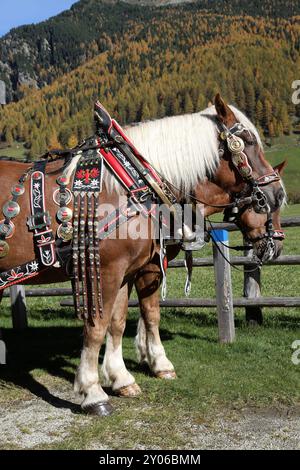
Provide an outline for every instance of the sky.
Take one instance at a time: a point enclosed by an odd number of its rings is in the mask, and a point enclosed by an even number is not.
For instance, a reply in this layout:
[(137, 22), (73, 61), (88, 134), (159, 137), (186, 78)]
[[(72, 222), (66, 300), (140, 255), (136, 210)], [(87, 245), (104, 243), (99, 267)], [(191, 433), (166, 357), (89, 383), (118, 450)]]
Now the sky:
[(6, 34), (11, 28), (27, 24), (40, 22), (65, 10), (70, 8), (70, 6), (77, 2), (74, 0), (0, 0), (0, 36)]

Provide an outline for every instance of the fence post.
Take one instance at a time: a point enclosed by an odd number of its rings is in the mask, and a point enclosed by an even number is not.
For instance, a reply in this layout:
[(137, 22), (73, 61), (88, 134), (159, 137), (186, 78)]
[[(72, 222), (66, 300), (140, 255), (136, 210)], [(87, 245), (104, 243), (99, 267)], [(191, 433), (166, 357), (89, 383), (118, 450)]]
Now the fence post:
[(5, 365), (6, 363), (6, 347), (5, 343), (2, 339), (2, 332), (0, 328), (0, 365)]
[[(261, 288), (260, 290), (261, 282), (261, 270), (258, 266), (255, 270), (256, 264), (249, 264), (244, 267), (244, 297), (249, 298), (256, 298), (261, 296)], [(262, 308), (258, 306), (245, 306), (246, 316), (246, 320), (249, 324), (256, 325), (260, 325), (263, 323), (263, 319)], [(253, 257), (253, 250), (245, 250), (245, 256), (250, 259), (254, 258)], [(244, 239), (245, 245), (247, 245), (247, 243)], [(246, 272), (251, 271), (253, 272)]]
[(213, 256), (214, 262), (215, 282), (218, 319), (219, 337), (220, 343), (232, 343), (235, 338), (235, 331), (233, 305), (232, 287), (231, 278), (231, 267), (224, 257), (229, 260), (230, 258), (229, 248), (223, 245), (228, 243), (228, 232), (225, 230), (213, 230), (211, 234), (215, 242), (213, 245)]
[(12, 318), (13, 328), (18, 329), (23, 329), (28, 326), (27, 319), (26, 299), (25, 294), (25, 290), (24, 286), (20, 285), (16, 285), (11, 287), (10, 288), (10, 296), (11, 300)]

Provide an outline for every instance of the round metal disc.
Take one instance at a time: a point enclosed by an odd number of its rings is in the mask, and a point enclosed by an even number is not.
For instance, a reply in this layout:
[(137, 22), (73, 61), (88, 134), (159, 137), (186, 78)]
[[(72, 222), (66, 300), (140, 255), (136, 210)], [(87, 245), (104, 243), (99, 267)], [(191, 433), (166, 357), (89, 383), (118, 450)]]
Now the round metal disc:
[(58, 177), (56, 181), (57, 181), (57, 184), (64, 186), (66, 186), (68, 183), (68, 178), (64, 175), (62, 175)]
[(63, 207), (58, 210), (57, 215), (58, 220), (62, 222), (67, 222), (71, 220), (73, 216), (73, 212), (70, 208), (66, 207)]
[(3, 212), (4, 216), (10, 219), (16, 217), (20, 212), (20, 207), (18, 203), (14, 201), (9, 201), (4, 205), (3, 210)]
[(62, 225), (59, 226), (57, 230), (57, 236), (66, 242), (71, 240), (73, 236), (73, 227), (71, 223), (68, 223), (66, 226)]
[(0, 235), (4, 235), (6, 239), (7, 239), (11, 238), (15, 230), (15, 227), (12, 221), (9, 222), (9, 224), (4, 223), (4, 220), (0, 221)]
[(68, 205), (71, 202), (72, 198), (72, 194), (70, 190), (66, 188), (64, 193), (61, 193), (59, 189), (55, 190), (54, 194), (53, 195), (53, 199), (56, 204), (60, 206), (60, 204), (62, 201), (64, 205)]
[(9, 251), (9, 246), (6, 241), (2, 240), (0, 240), (0, 259), (1, 259), (7, 256), (7, 255)]
[(36, 171), (32, 174), (32, 178), (35, 180), (38, 180), (42, 178), (42, 173), (38, 171)]
[(228, 142), (228, 146), (229, 150), (233, 153), (240, 153), (244, 150), (245, 146), (245, 145), (242, 139), (238, 137), (234, 136), (236, 137)]
[(24, 194), (25, 190), (24, 185), (20, 183), (14, 185), (11, 190), (11, 194), (14, 196), (20, 196)]

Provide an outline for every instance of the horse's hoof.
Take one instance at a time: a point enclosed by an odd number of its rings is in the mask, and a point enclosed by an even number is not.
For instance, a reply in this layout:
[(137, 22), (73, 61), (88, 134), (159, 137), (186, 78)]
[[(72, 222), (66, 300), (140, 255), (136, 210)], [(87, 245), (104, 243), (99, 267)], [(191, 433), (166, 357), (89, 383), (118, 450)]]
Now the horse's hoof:
[(97, 403), (88, 405), (83, 407), (83, 410), (86, 414), (95, 416), (99, 416), (103, 417), (111, 415), (113, 411), (113, 409), (112, 405), (108, 402), (99, 402)]
[(120, 397), (135, 397), (141, 394), (141, 390), (138, 384), (134, 383), (128, 386), (122, 387), (119, 389), (114, 391), (115, 394)]
[(169, 380), (173, 380), (177, 378), (176, 372), (174, 371), (160, 371), (155, 374), (156, 378), (164, 379)]

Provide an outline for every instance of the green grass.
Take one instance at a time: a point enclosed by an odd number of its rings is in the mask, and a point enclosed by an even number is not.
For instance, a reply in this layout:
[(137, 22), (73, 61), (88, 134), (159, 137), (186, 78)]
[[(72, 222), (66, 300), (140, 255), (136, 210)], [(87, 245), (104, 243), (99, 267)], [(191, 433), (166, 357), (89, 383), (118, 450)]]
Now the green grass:
[(1, 148), (0, 146), (0, 157), (2, 156), (18, 158), (19, 159), (24, 159), (26, 155), (26, 150), (23, 143), (15, 142), (13, 145), (5, 148)]
[[(175, 366), (178, 376), (177, 381), (165, 382), (153, 378), (145, 371), (141, 370), (137, 362), (133, 344), (138, 316), (136, 308), (130, 310), (124, 342), (124, 358), (129, 369), (134, 375), (143, 392), (139, 398), (132, 400), (112, 398), (117, 413), (103, 421), (79, 415), (67, 438), (45, 447), (54, 448), (87, 448), (95, 441), (108, 448), (131, 448), (138, 443), (143, 446), (165, 448), (187, 446), (190, 425), (208, 422), (217, 410), (235, 410), (250, 406), (263, 407), (300, 404), (300, 366), (295, 366), (291, 361), (291, 343), (300, 337), (300, 309), (264, 308), (264, 326), (252, 329), (245, 322), (243, 309), (235, 309), (236, 329), (236, 342), (231, 345), (219, 345), (218, 340), (217, 320), (215, 309), (190, 309), (162, 309), (161, 334), (168, 356)], [(33, 396), (43, 397), (48, 396), (47, 388), (60, 390), (71, 389), (75, 371), (78, 364), (82, 339), (82, 324), (74, 318), (72, 310), (60, 308), (58, 299), (40, 298), (28, 300), (30, 329), (22, 332), (12, 331), (8, 299), (4, 299), (1, 309), (1, 324), (4, 328), (4, 335), (9, 351), (10, 366), (2, 371), (0, 382), (0, 407), (21, 403)], [(278, 267), (264, 267), (262, 274), (262, 291), (265, 296), (299, 296), (300, 266), (282, 266)], [(213, 269), (209, 268), (194, 269), (192, 297), (214, 297)], [(184, 270), (169, 270), (168, 279), (168, 297), (182, 297), (185, 278)], [(299, 253), (299, 228), (286, 229), (285, 254)], [(242, 296), (243, 274), (234, 270), (232, 273), (234, 296)], [(300, 215), (300, 205), (285, 209), (285, 215)], [(212, 248), (208, 245), (198, 256), (205, 256), (210, 254)], [(232, 243), (239, 242), (239, 235), (235, 233), (230, 235)]]
[(268, 159), (273, 166), (282, 162), (283, 160), (287, 160), (287, 165), (284, 171), (283, 178), (289, 198), (294, 202), (300, 202), (300, 190), (299, 186), (300, 170), (300, 135), (292, 135), (290, 136), (285, 136), (273, 140), (272, 147), (265, 147), (266, 158)]

